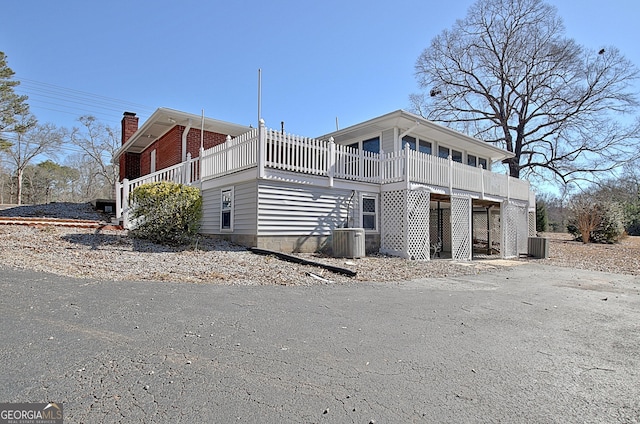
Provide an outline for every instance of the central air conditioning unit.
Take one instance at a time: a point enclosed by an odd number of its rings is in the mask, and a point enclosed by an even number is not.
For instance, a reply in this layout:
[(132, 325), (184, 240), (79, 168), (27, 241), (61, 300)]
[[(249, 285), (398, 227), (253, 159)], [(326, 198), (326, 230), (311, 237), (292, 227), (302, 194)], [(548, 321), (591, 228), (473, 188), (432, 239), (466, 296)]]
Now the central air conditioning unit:
[(537, 237), (528, 237), (528, 255), (531, 257), (541, 259), (549, 259), (549, 243), (547, 238)]
[(333, 256), (335, 257), (352, 258), (361, 258), (365, 256), (365, 232), (363, 228), (341, 228), (333, 230), (332, 240)]

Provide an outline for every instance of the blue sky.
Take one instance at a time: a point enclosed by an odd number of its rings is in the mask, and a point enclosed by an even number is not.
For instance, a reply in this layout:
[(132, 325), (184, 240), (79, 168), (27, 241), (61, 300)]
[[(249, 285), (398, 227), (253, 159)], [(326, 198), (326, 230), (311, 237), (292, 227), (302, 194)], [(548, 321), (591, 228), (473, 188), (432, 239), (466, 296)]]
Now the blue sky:
[[(393, 1), (328, 0), (318, 1), (165, 1), (92, 1), (62, 0), (58, 1), (6, 0), (2, 4), (3, 18), (0, 27), (0, 49), (7, 54), (9, 66), (16, 72), (16, 79), (23, 81), (20, 91), (30, 96), (31, 109), (40, 121), (71, 127), (79, 115), (92, 114), (109, 125), (118, 126), (124, 110), (137, 112), (143, 120), (160, 106), (200, 114), (204, 107), (206, 116), (241, 124), (255, 124), (257, 120), (257, 69), (262, 68), (262, 111), (268, 127), (277, 128), (285, 120), (286, 131), (307, 136), (317, 136), (334, 130), (337, 116), (341, 128), (401, 108), (408, 108), (408, 95), (417, 90), (413, 67), (416, 59), (433, 37), (465, 15), (472, 0), (459, 0), (446, 2), (397, 0)], [(590, 48), (614, 45), (636, 64), (640, 66), (640, 31), (635, 20), (640, 14), (640, 3), (636, 0), (550, 0), (566, 23), (567, 36)]]

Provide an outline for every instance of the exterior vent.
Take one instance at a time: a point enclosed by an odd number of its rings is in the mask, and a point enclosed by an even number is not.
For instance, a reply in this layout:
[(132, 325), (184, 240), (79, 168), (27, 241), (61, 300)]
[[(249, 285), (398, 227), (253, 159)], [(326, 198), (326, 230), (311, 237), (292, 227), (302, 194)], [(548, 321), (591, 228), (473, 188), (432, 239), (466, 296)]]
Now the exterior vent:
[(537, 237), (528, 237), (528, 256), (535, 258), (542, 259), (548, 259), (549, 255), (549, 244), (547, 238)]
[(361, 258), (365, 256), (365, 232), (363, 228), (342, 228), (333, 230), (332, 236), (333, 244), (333, 253), (334, 257), (357, 258)]

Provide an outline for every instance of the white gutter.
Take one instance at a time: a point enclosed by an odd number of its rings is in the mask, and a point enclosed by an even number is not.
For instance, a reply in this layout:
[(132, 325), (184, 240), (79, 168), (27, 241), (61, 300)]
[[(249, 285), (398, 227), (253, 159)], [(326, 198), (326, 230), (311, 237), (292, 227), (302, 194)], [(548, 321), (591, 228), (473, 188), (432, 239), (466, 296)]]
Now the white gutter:
[(190, 130), (192, 126), (192, 122), (190, 118), (187, 125), (184, 130), (182, 134), (182, 162), (185, 162), (187, 158), (187, 137)]

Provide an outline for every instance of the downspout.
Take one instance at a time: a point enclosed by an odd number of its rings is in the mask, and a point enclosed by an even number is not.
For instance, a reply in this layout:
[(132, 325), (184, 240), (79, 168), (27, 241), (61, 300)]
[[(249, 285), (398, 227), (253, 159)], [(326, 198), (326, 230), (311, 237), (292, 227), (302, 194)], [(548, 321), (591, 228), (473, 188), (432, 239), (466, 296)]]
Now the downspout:
[(187, 137), (190, 130), (192, 126), (192, 122), (190, 118), (187, 125), (184, 130), (182, 134), (182, 162), (185, 162), (187, 158)]
[(412, 132), (418, 127), (420, 126), (420, 124), (417, 120), (415, 124), (415, 125), (409, 129), (402, 133), (398, 136), (398, 141), (400, 145), (400, 149), (401, 151), (404, 146), (402, 144), (402, 139), (407, 135)]
[(399, 139), (401, 144), (403, 139), (405, 135), (409, 135), (410, 131), (411, 132), (420, 126), (420, 122), (416, 121), (416, 123), (410, 128), (398, 136), (398, 141)]

